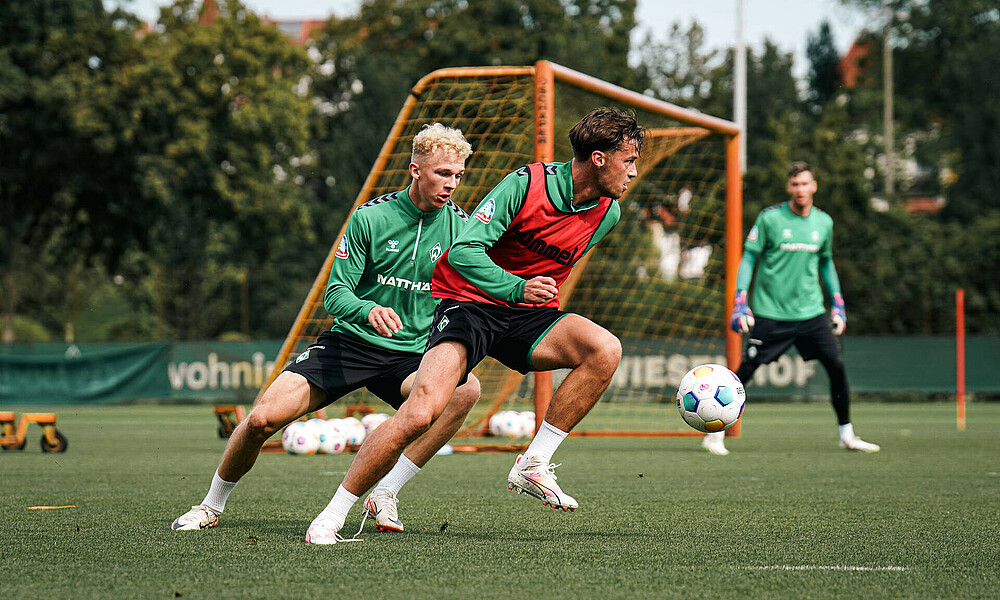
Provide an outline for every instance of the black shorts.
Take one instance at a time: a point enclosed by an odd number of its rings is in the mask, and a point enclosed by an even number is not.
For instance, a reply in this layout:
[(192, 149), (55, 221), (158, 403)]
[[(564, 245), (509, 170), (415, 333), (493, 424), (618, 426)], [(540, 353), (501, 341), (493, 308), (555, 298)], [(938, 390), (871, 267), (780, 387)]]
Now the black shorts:
[(372, 345), (355, 337), (338, 332), (328, 331), (321, 334), (318, 339), (283, 370), (303, 376), (313, 385), (325, 391), (327, 395), (324, 406), (363, 386), (395, 409), (399, 409), (405, 399), (401, 395), (401, 383), (419, 367), (421, 354), (389, 350)]
[(760, 317), (755, 317), (755, 324), (749, 333), (743, 355), (742, 362), (759, 365), (769, 363), (779, 358), (794, 344), (802, 358), (806, 360), (821, 358), (839, 359), (839, 347), (831, 328), (831, 322), (824, 314), (804, 321), (781, 321)]
[(451, 299), (443, 299), (436, 309), (427, 346), (428, 350), (443, 341), (450, 340), (459, 341), (467, 347), (468, 355), (466, 377), (488, 354), (506, 366), (523, 374), (536, 370), (531, 361), (531, 354), (539, 342), (560, 319), (569, 314), (551, 307), (509, 307), (473, 301), (459, 301)]

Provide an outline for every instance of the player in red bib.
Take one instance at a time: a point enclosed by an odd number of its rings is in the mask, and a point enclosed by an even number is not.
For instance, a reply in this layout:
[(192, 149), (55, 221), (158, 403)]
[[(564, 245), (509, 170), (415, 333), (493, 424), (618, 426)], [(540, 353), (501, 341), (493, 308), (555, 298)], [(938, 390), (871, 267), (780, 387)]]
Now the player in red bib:
[(617, 224), (620, 214), (618, 202), (634, 176), (644, 133), (631, 114), (610, 108), (595, 109), (568, 132), (575, 158), (567, 163), (530, 164), (507, 176), (481, 203), (446, 255), (437, 263), (432, 281), (432, 296), (442, 299), (435, 313), (426, 352), (421, 361), (410, 396), (395, 415), (374, 431), (360, 450), (330, 505), (313, 521), (311, 527), (340, 530), (347, 514), (340, 505), (349, 505), (380, 479), (410, 442), (428, 429), (445, 407), (454, 390), (487, 354), (521, 373), (567, 368), (572, 370), (555, 393), (539, 430), (524, 454), (518, 457), (508, 477), (508, 488), (537, 497), (554, 508), (574, 511), (579, 504), (556, 484), (551, 457), (568, 432), (590, 411), (610, 382), (621, 358), (621, 342), (610, 332), (582, 316), (558, 310), (558, 289), (574, 265)]

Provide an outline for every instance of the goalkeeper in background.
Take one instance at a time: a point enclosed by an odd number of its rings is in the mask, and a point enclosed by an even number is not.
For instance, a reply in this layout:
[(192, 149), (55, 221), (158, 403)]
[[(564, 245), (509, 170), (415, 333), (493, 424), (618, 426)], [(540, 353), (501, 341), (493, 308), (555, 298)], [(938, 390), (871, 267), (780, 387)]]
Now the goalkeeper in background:
[[(854, 433), (849, 412), (849, 390), (845, 369), (834, 334), (841, 335), (846, 327), (846, 311), (832, 255), (833, 221), (829, 215), (812, 204), (817, 185), (810, 165), (797, 161), (789, 167), (787, 189), (789, 201), (762, 210), (747, 236), (737, 278), (737, 291), (729, 326), (739, 333), (749, 333), (742, 359), (736, 374), (746, 384), (759, 366), (776, 360), (794, 344), (804, 360), (819, 359), (829, 376), (832, 403), (839, 425), (840, 448), (870, 453), (880, 451), (880, 446), (862, 440)], [(723, 432), (706, 435), (703, 446), (715, 455), (727, 455)], [(832, 299), (831, 317), (833, 328), (827, 319), (819, 279), (822, 280)], [(752, 281), (753, 312), (748, 305), (746, 295)], [(753, 272), (759, 258), (760, 264), (755, 278)]]

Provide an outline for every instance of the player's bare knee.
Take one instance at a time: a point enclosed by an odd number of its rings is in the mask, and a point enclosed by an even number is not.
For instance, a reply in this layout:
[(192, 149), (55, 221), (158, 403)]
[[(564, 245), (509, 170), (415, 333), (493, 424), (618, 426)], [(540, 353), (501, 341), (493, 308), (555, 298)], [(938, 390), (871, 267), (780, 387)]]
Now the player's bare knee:
[(606, 378), (610, 378), (616, 370), (620, 362), (622, 355), (622, 346), (620, 340), (614, 335), (609, 332), (605, 331), (604, 334), (591, 349), (587, 358), (587, 362), (591, 369), (598, 373)]
[(466, 411), (470, 410), (478, 400), (481, 394), (481, 387), (478, 379), (470, 374), (466, 383), (457, 388), (451, 400)]
[(260, 411), (252, 411), (243, 422), (245, 429), (246, 435), (252, 438), (268, 438), (280, 429), (285, 423), (276, 420), (264, 414)]
[(412, 407), (401, 414), (403, 418), (399, 419), (397, 426), (408, 443), (416, 439), (430, 428), (437, 416), (437, 414), (429, 407)]

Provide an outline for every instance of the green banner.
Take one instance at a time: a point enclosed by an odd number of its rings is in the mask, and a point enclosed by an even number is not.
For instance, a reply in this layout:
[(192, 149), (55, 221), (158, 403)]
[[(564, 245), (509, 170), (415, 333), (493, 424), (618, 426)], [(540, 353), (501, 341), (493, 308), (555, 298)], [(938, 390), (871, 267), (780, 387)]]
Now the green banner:
[[(154, 344), (24, 344), (0, 345), (0, 405), (124, 402), (146, 399), (250, 404), (272, 369), (281, 341), (217, 342)], [(856, 392), (916, 391), (930, 393), (950, 393), (956, 388), (955, 341), (949, 337), (845, 337), (842, 348), (851, 389)], [(623, 340), (623, 358), (610, 386), (616, 401), (655, 402), (670, 398), (682, 375), (692, 367), (707, 362), (725, 363), (721, 340), (679, 341)], [(749, 392), (758, 398), (827, 398), (829, 391), (826, 373), (817, 361), (803, 361), (793, 349), (779, 360), (760, 368), (751, 382), (746, 382)], [(966, 389), (971, 392), (1000, 392), (1000, 337), (973, 337), (966, 340)], [(565, 374), (557, 372), (554, 378), (557, 384)]]
[[(895, 337), (849, 337), (841, 339), (842, 357), (845, 363), (851, 390), (857, 392), (916, 391), (926, 393), (948, 393), (956, 390), (956, 343), (954, 338), (938, 337), (899, 336)], [(623, 357), (609, 388), (625, 393), (626, 398), (642, 398), (655, 391), (661, 395), (674, 390), (680, 379), (690, 368), (706, 362), (726, 363), (723, 341), (691, 343), (664, 341), (654, 343), (643, 340), (623, 340)], [(779, 359), (758, 369), (751, 382), (745, 382), (749, 391), (757, 397), (810, 398), (829, 397), (829, 380), (819, 361), (804, 361), (793, 348)], [(970, 392), (1000, 392), (1000, 338), (976, 336), (966, 339), (966, 389)]]
[(0, 357), (0, 402), (7, 404), (64, 404), (118, 401), (157, 396), (164, 390), (158, 383), (167, 364), (168, 344), (145, 344), (141, 345), (117, 345), (100, 348), (88, 347), (85, 352), (76, 346), (63, 346), (61, 352), (52, 347), (35, 351), (28, 349), (23, 353), (3, 353)]
[(220, 342), (153, 344), (26, 344), (0, 345), (0, 404), (54, 404), (124, 402), (147, 399), (228, 403), (250, 403), (268, 376), (280, 346), (280, 341), (260, 342)]
[(211, 400), (226, 403), (248, 403), (252, 401), (274, 367), (274, 360), (280, 348), (281, 341), (265, 342), (210, 342), (174, 344), (166, 368), (166, 379), (169, 383), (170, 397), (175, 398)]

